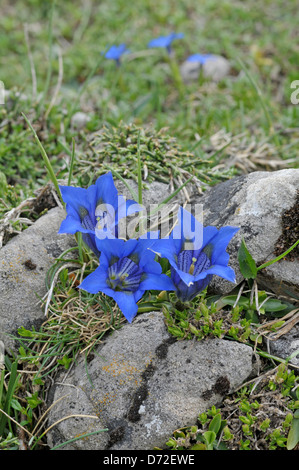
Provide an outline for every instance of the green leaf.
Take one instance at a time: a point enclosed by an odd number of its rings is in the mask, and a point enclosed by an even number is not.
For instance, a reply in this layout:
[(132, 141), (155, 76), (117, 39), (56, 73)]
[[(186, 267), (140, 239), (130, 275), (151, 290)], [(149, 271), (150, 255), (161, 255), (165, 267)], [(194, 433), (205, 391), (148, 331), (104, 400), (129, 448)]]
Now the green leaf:
[(268, 299), (263, 305), (264, 310), (267, 311), (276, 312), (284, 310), (287, 306), (287, 305), (276, 299)]
[(18, 329), (18, 333), (19, 335), (24, 337), (28, 337), (30, 338), (35, 336), (34, 332), (31, 331), (26, 329), (22, 326), (19, 328)]
[(259, 322), (259, 317), (256, 311), (252, 309), (248, 309), (245, 314), (245, 318), (250, 321), (250, 323), (258, 324)]
[(21, 357), (26, 357), (27, 353), (26, 355), (26, 351), (24, 347), (22, 345), (19, 349), (19, 353)]
[[(0, 413), (0, 436), (2, 436), (6, 425), (7, 419), (7, 415), (9, 415), (10, 410), (11, 406), (11, 400), (13, 399), (13, 395), (16, 388), (19, 380), (20, 374), (17, 373), (17, 368), (18, 364), (16, 360), (15, 362), (12, 363), (11, 368), (9, 381), (6, 393), (2, 410), (7, 414), (2, 413)], [(2, 390), (1, 390), (3, 386), (2, 376), (1, 378), (1, 388), (0, 390), (2, 395)]]
[(4, 194), (7, 190), (7, 182), (5, 174), (1, 171), (0, 172), (0, 194)]
[(238, 253), (238, 258), (240, 269), (242, 274), (245, 279), (255, 279), (257, 275), (257, 269), (256, 264), (254, 260), (249, 252), (243, 237)]
[(168, 327), (168, 331), (174, 336), (183, 338), (185, 334), (180, 328), (174, 327)]
[[(235, 304), (237, 297), (237, 295), (229, 295), (231, 296), (226, 296), (221, 298), (220, 301), (222, 306), (229, 305), (233, 306)], [(249, 308), (250, 304), (249, 298), (248, 298), (244, 296), (240, 296), (240, 297), (238, 300), (238, 304), (239, 306), (243, 306), (245, 309)]]
[(217, 436), (218, 431), (219, 432), (221, 425), (221, 416), (219, 412), (218, 414), (216, 414), (212, 420), (209, 425), (209, 431), (213, 431)]
[(207, 446), (207, 450), (213, 450), (213, 444), (216, 439), (216, 433), (212, 431), (206, 431), (203, 435), (205, 442)]
[(10, 402), (10, 405), (14, 410), (19, 411), (21, 412), (23, 409), (22, 405), (19, 403), (17, 399), (12, 398)]
[(193, 445), (190, 450), (206, 450), (206, 445), (202, 443), (198, 443), (194, 445)]
[(72, 359), (67, 357), (65, 354), (62, 359), (57, 360), (57, 362), (65, 367), (65, 369), (68, 369), (70, 365), (70, 364), (72, 361)]
[(298, 415), (297, 419), (296, 417), (296, 413), (295, 413), (289, 433), (287, 439), (287, 449), (290, 450), (294, 449), (294, 447), (298, 444), (299, 440), (299, 412)]
[(35, 392), (35, 393), (28, 397), (26, 399), (31, 409), (33, 409), (37, 407), (42, 402), (38, 397), (37, 392)]

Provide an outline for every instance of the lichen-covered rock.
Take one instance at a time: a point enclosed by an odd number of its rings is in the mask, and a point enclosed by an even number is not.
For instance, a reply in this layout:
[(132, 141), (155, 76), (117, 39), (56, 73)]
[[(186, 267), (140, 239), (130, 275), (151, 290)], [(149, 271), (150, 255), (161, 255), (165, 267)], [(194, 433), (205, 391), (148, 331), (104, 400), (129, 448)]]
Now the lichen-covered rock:
[[(290, 358), (289, 363), (295, 365), (298, 369), (299, 365), (299, 353), (298, 355), (299, 347), (299, 324), (295, 324), (286, 334), (283, 334), (277, 338), (269, 341), (269, 348), (272, 355), (285, 359)], [(292, 357), (290, 356), (295, 355)]]
[(74, 245), (74, 237), (69, 235), (58, 235), (57, 233), (65, 214), (63, 209), (57, 207), (52, 209), (46, 214), (40, 217), (35, 223), (18, 235), (14, 237), (4, 246), (0, 250), (0, 338), (8, 351), (15, 348), (15, 341), (8, 335), (15, 335), (18, 328), (22, 326), (26, 328), (36, 327), (44, 321), (45, 316), (40, 300), (46, 293), (46, 278), (47, 272), (58, 256), (68, 248)]
[(184, 82), (190, 82), (198, 80), (200, 75), (200, 71), (202, 71), (204, 77), (210, 79), (215, 82), (219, 82), (220, 81), (229, 74), (231, 66), (230, 62), (224, 57), (217, 55), (211, 55), (211, 57), (207, 58), (203, 64), (199, 61), (187, 61), (183, 62), (180, 68), (181, 74)]
[(91, 119), (86, 113), (81, 112), (77, 112), (72, 116), (71, 121), (71, 123), (73, 127), (79, 130), (83, 129), (86, 125)]
[[(168, 332), (163, 319), (163, 314), (151, 312), (137, 316), (132, 324), (127, 324), (106, 338), (86, 364), (82, 356), (67, 377), (64, 384), (63, 372), (57, 379), (57, 383), (50, 392), (51, 400), (49, 404), (55, 403), (49, 413), (49, 426), (55, 425), (48, 434), (48, 443), (51, 448), (76, 436), (107, 429), (108, 431), (99, 433), (66, 445), (63, 449), (106, 450), (152, 450), (155, 446), (162, 447), (175, 429), (182, 426), (196, 424), (198, 414), (216, 403), (220, 403), (224, 396), (242, 384), (252, 372), (252, 349), (245, 345), (220, 339), (211, 339), (199, 342), (187, 341), (176, 341)], [(54, 425), (59, 419), (73, 414), (85, 416), (66, 419)]]
[[(228, 251), (230, 255), (230, 264), (236, 272), (237, 284), (243, 280), (237, 258), (238, 248), (243, 237), (256, 263), (260, 265), (272, 259), (289, 248), (297, 239), (299, 220), (298, 198), (299, 188), (299, 169), (285, 169), (272, 172), (254, 172), (247, 175), (236, 177), (207, 190), (202, 196), (196, 196), (192, 203), (203, 204), (203, 219), (204, 225), (214, 225), (218, 227), (225, 225), (231, 225), (241, 227), (228, 246)], [(284, 259), (260, 271), (257, 277), (260, 285), (279, 295), (294, 299), (299, 298), (299, 250), (297, 249)], [(233, 289), (233, 284), (215, 276), (210, 287), (217, 293), (227, 293)], [(285, 217), (286, 212), (292, 214), (287, 223)]]

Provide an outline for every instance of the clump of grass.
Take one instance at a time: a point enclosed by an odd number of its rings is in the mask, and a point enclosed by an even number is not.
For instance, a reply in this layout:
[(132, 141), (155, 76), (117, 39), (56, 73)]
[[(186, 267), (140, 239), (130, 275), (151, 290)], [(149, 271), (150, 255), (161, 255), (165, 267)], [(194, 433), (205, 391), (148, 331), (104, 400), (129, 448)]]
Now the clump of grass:
[[(96, 296), (88, 293), (77, 288), (81, 281), (83, 274), (82, 269), (69, 269), (65, 267), (60, 271), (58, 281), (54, 288), (51, 301), (48, 306), (47, 314), (48, 318), (43, 325), (43, 329), (52, 337), (67, 337), (66, 343), (70, 351), (75, 347), (81, 354), (85, 353), (87, 354), (99, 343), (106, 333), (118, 328), (125, 319), (121, 314), (116, 304), (109, 301), (109, 298), (102, 294)], [(70, 352), (65, 352), (64, 357), (68, 356)], [(89, 270), (85, 265), (85, 272)]]
[[(68, 260), (62, 264), (56, 262), (48, 274), (49, 279), (53, 283), (50, 300), (47, 304), (47, 317), (38, 330), (33, 327), (29, 330), (23, 327), (19, 327), (16, 339), (19, 344), (18, 353), (12, 362), (7, 356), (4, 370), (0, 373), (0, 449), (24, 449), (29, 450), (47, 448), (46, 436), (47, 400), (47, 391), (58, 371), (68, 372), (75, 363), (76, 358), (82, 355), (88, 362), (88, 356), (103, 339), (105, 335), (119, 328), (125, 319), (116, 305), (103, 295), (95, 296), (77, 288), (84, 273), (92, 268), (88, 263), (82, 266), (78, 263), (73, 263), (72, 267), (67, 267), (71, 264)], [(97, 416), (82, 416), (93, 419)]]
[[(40, 157), (40, 151), (33, 138), (30, 130), (21, 115), (21, 109), (29, 109), (30, 119), (36, 119), (36, 108), (31, 108), (28, 99), (21, 104), (12, 92), (10, 99), (12, 101), (11, 108), (5, 108), (0, 105), (0, 120), (1, 124), (0, 131), (0, 171), (5, 174), (8, 184), (31, 188), (36, 187), (37, 182), (45, 181), (46, 172)], [(54, 133), (42, 131), (42, 125), (37, 121), (35, 124), (37, 131), (44, 137), (46, 150), (52, 156), (51, 161), (53, 167), (57, 168), (62, 164), (57, 157), (59, 151)]]
[[(124, 178), (138, 181), (137, 177), (138, 151), (141, 159), (142, 178), (144, 183), (150, 183), (155, 180), (171, 185), (172, 189), (178, 188), (191, 177), (195, 176), (193, 182), (200, 191), (204, 190), (211, 182), (215, 182), (217, 177), (212, 170), (207, 168), (207, 161), (195, 155), (190, 151), (183, 150), (176, 138), (170, 135), (166, 128), (157, 131), (150, 126), (141, 127), (133, 123), (127, 124), (121, 122), (117, 127), (105, 126), (97, 132), (92, 134), (88, 138), (88, 146), (85, 152), (78, 156), (74, 173), (75, 177), (83, 184), (90, 184), (90, 175), (94, 175), (93, 178), (110, 170)], [(219, 179), (227, 177), (219, 172)]]

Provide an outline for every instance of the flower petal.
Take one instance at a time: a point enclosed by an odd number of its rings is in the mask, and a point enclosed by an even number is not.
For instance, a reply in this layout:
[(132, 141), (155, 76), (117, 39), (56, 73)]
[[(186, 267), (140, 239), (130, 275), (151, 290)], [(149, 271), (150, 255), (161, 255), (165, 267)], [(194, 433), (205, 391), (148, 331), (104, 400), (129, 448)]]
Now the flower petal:
[(108, 59), (117, 60), (119, 60), (122, 55), (126, 52), (126, 46), (124, 43), (117, 46), (118, 45), (112, 45), (109, 50), (105, 53), (105, 57)]
[(152, 251), (160, 257), (163, 258), (167, 258), (172, 264), (176, 265), (177, 263), (177, 255), (179, 251), (175, 245), (174, 240), (170, 238), (164, 238), (155, 242), (148, 250)]
[(131, 323), (133, 319), (136, 315), (138, 310), (138, 306), (137, 304), (133, 293), (117, 292), (113, 292), (112, 296), (118, 305), (120, 309), (128, 321)]
[(147, 273), (145, 278), (140, 284), (140, 289), (145, 291), (146, 290), (157, 290), (161, 291), (165, 290), (169, 291), (170, 290), (176, 290), (172, 280), (166, 275), (164, 274), (159, 274)]
[(96, 237), (95, 239), (96, 245), (98, 250), (102, 253), (104, 252), (106, 256), (109, 261), (113, 257), (121, 258), (123, 256), (124, 248), (126, 242), (123, 240), (115, 238), (111, 239), (107, 238), (100, 239)]
[(95, 235), (91, 233), (87, 233), (83, 232), (82, 235), (82, 239), (85, 244), (92, 250), (94, 254), (98, 257), (100, 256), (100, 253), (98, 249), (97, 248), (95, 241)]
[(67, 204), (68, 203), (74, 207), (78, 207), (83, 204), (82, 203), (83, 201), (87, 202), (87, 194), (86, 189), (78, 187), (66, 186), (59, 186), (61, 193), (63, 201)]
[(212, 55), (214, 54), (203, 54), (197, 53), (188, 57), (187, 60), (189, 62), (197, 62), (203, 65), (204, 64), (209, 60), (213, 60), (216, 58)]
[(163, 47), (168, 48), (175, 39), (179, 39), (184, 37), (184, 34), (182, 33), (175, 33), (173, 32), (166, 36), (161, 36), (157, 38), (153, 39), (148, 43), (148, 47)]
[(112, 174), (113, 173), (109, 172), (104, 174), (97, 178), (96, 183), (95, 181), (96, 197), (95, 206), (100, 203), (110, 204), (116, 212), (118, 203), (118, 192), (115, 186)]
[[(223, 278), (229, 281), (234, 283), (236, 282), (235, 273), (232, 267), (228, 266), (216, 265), (212, 266), (204, 272), (207, 275), (213, 274)], [(200, 279), (200, 275), (195, 279), (196, 280)]]
[[(86, 212), (90, 214), (94, 213), (94, 201), (90, 199), (90, 194), (87, 189), (82, 188), (78, 187), (66, 186), (59, 186), (63, 200), (67, 205), (67, 209), (70, 205), (76, 213), (77, 213), (80, 219), (80, 211), (83, 207)], [(74, 215), (74, 212), (71, 213)]]
[(76, 231), (80, 231), (84, 233), (93, 233), (94, 231), (95, 221), (93, 203), (93, 198), (90, 197), (90, 193), (86, 189), (68, 186), (60, 186), (62, 197), (66, 204), (67, 220), (61, 227), (59, 233), (75, 233)]
[(74, 234), (79, 231), (82, 231), (82, 226), (81, 222), (70, 215), (67, 215), (66, 217), (61, 223), (58, 233), (61, 234), (65, 233)]
[(205, 289), (211, 280), (212, 279), (212, 275), (211, 275), (193, 284), (188, 287), (183, 281), (181, 281), (176, 285), (177, 289), (177, 296), (182, 302), (186, 302), (191, 300), (203, 290)]
[[(186, 210), (182, 207), (180, 207), (177, 216), (178, 220), (173, 230), (171, 235), (174, 240), (180, 240), (180, 251), (183, 250), (191, 250), (189, 249), (197, 250), (201, 248), (203, 244), (203, 240), (204, 228), (202, 223), (193, 216), (193, 214)], [(179, 246), (178, 242), (177, 247)]]
[(98, 267), (98, 268), (86, 277), (78, 287), (92, 294), (95, 294), (101, 291), (102, 292), (106, 291), (108, 288), (108, 286), (106, 282), (107, 276), (107, 270), (101, 266)]
[(214, 264), (227, 265), (228, 261), (228, 257), (227, 254), (226, 249), (229, 243), (235, 234), (240, 228), (229, 226), (224, 226), (226, 227), (221, 227), (217, 234), (210, 241), (211, 245), (213, 245), (213, 249), (211, 259), (211, 263)]

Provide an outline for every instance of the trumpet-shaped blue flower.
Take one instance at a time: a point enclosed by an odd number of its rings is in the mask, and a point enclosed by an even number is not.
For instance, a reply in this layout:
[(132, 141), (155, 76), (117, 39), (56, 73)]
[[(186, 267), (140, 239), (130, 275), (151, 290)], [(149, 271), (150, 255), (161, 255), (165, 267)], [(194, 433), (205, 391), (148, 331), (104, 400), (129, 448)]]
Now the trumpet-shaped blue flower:
[(152, 48), (153, 47), (159, 47), (166, 48), (169, 54), (171, 53), (171, 48), (172, 42), (176, 39), (180, 39), (184, 37), (184, 33), (176, 33), (172, 32), (167, 36), (163, 36), (153, 39), (148, 43), (148, 47)]
[(159, 263), (155, 259), (155, 254), (148, 249), (155, 241), (150, 238), (151, 232), (148, 232), (147, 238), (133, 239), (126, 241), (119, 239), (96, 239), (97, 248), (101, 253), (99, 266), (96, 270), (86, 277), (79, 287), (93, 294), (101, 292), (113, 298), (129, 322), (131, 322), (137, 313), (138, 309), (137, 303), (141, 298), (146, 290), (176, 290), (170, 278), (162, 273), (162, 269)]
[(171, 269), (171, 277), (176, 288), (178, 298), (184, 302), (191, 300), (208, 285), (214, 274), (235, 283), (235, 274), (233, 269), (228, 266), (229, 259), (229, 255), (226, 251), (227, 246), (233, 236), (239, 229), (236, 227), (226, 226), (219, 229), (213, 226), (208, 226), (204, 227), (194, 216), (181, 207), (178, 214), (178, 223), (171, 233), (169, 237), (156, 241), (151, 249), (161, 257), (168, 259)]
[(117, 46), (113, 44), (105, 54), (105, 58), (113, 60), (115, 60), (118, 65), (120, 64), (120, 59), (122, 55), (128, 52), (128, 50), (126, 46), (126, 44), (121, 44)]
[(187, 60), (189, 62), (196, 62), (202, 64), (200, 65), (204, 65), (208, 60), (212, 60), (215, 58), (213, 54), (203, 54), (197, 53), (188, 57)]
[(98, 257), (99, 252), (95, 242), (96, 232), (111, 238), (118, 235), (118, 224), (121, 219), (142, 209), (134, 200), (126, 200), (123, 196), (119, 195), (114, 183), (111, 172), (99, 177), (94, 184), (86, 188), (67, 186), (60, 186), (62, 197), (66, 205), (67, 216), (62, 222), (58, 233), (68, 233), (73, 234), (81, 231), (83, 240)]

